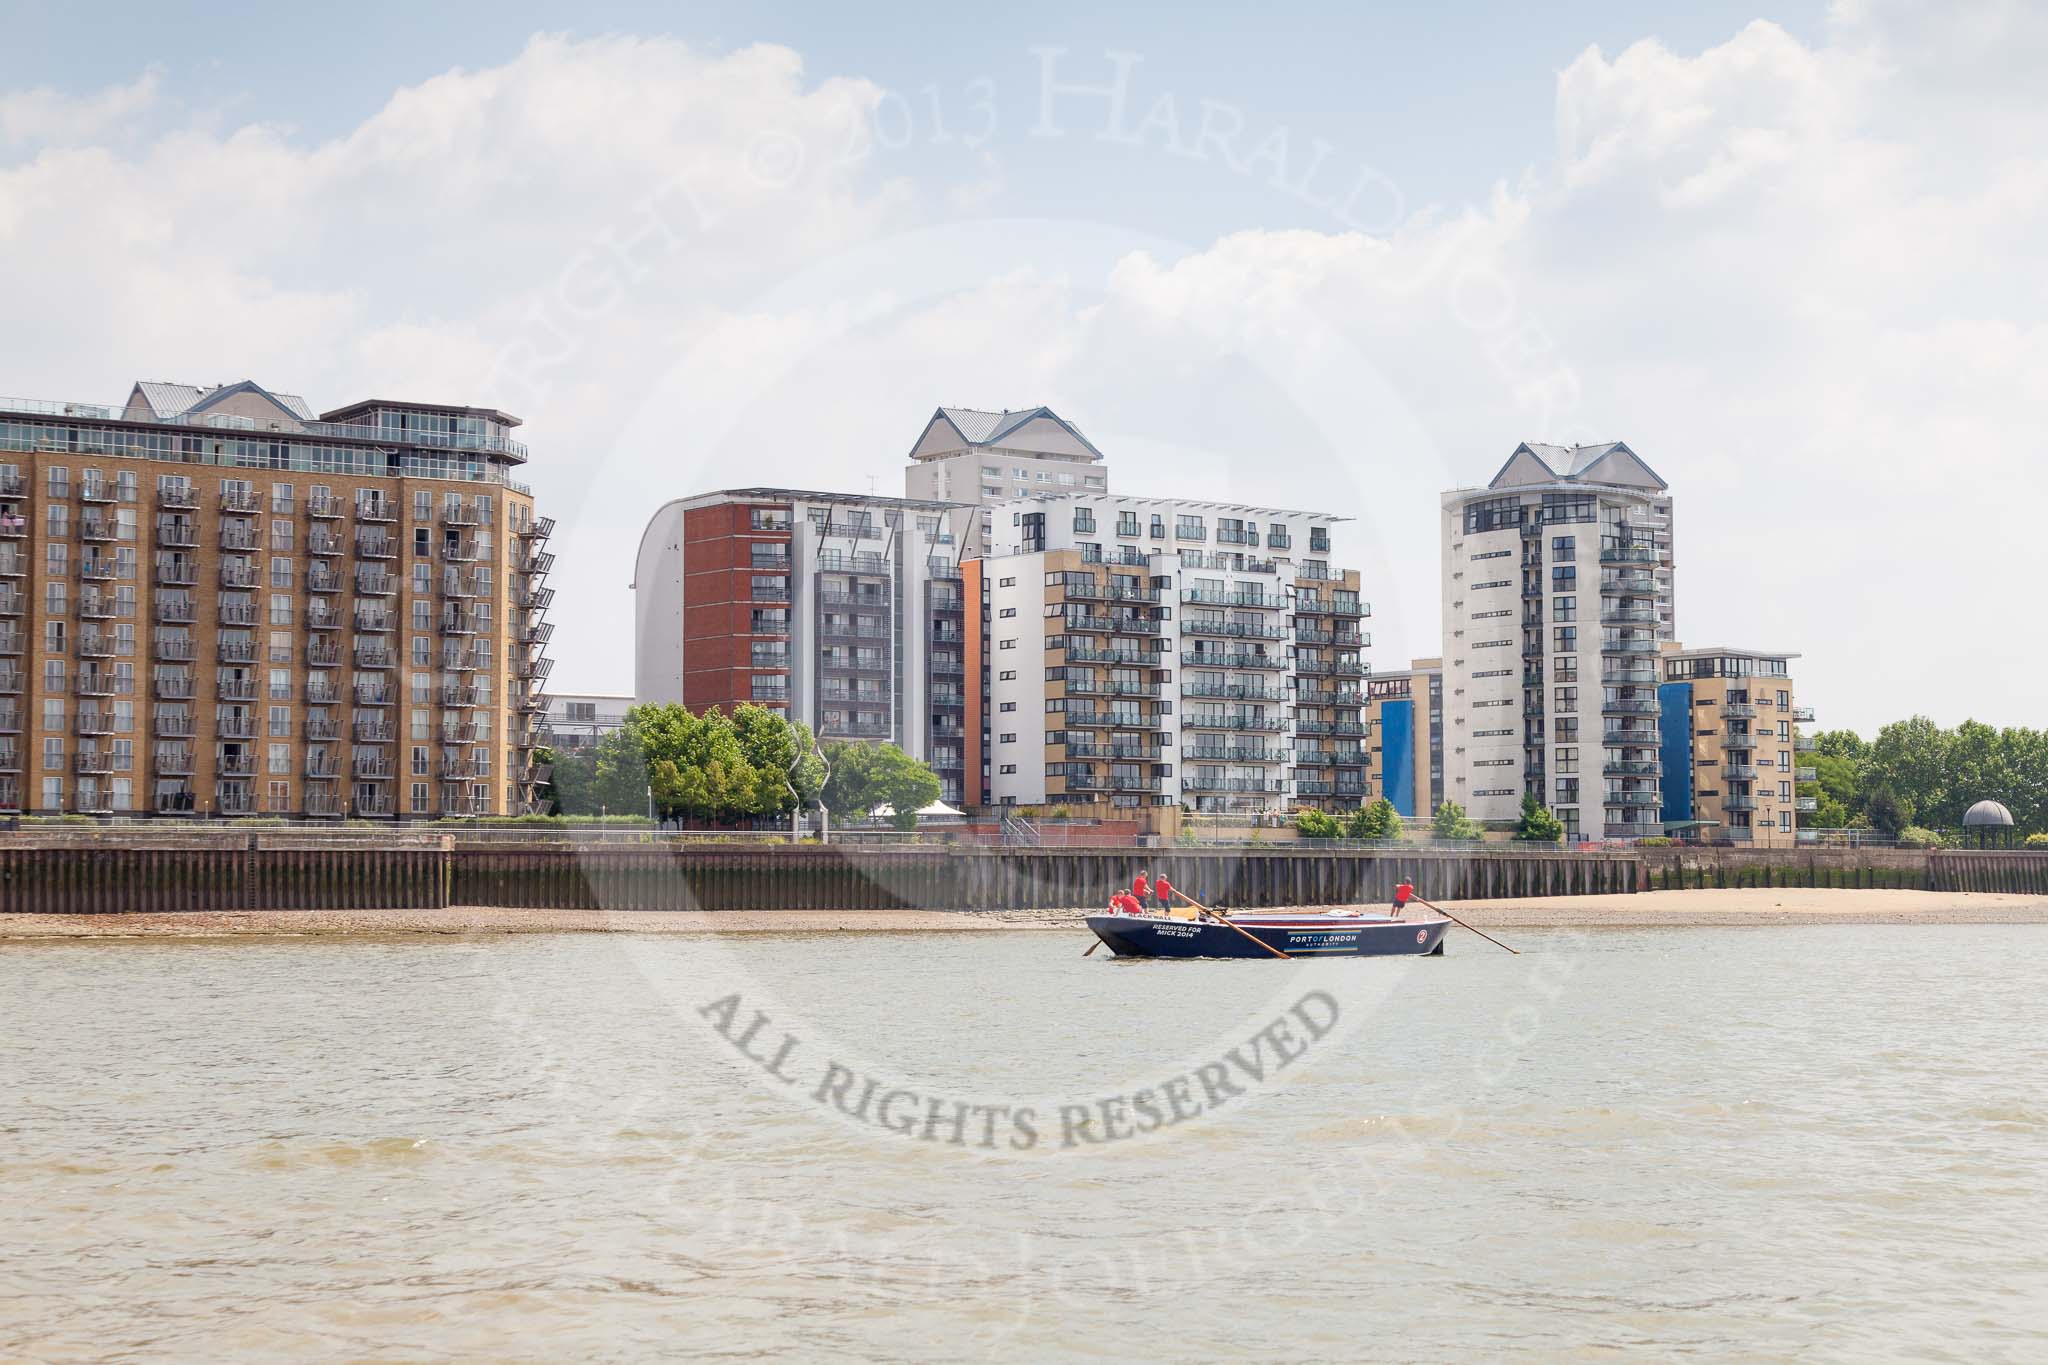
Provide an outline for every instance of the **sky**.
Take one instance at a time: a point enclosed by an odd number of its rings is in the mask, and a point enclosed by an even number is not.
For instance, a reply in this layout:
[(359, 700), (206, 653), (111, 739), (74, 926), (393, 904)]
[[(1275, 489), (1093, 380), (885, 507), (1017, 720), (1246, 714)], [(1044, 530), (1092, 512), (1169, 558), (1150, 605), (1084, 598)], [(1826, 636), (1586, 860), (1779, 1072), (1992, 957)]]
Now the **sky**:
[(935, 406), (1054, 407), (1107, 452), (1113, 489), (1311, 508), (1346, 516), (1335, 557), (1365, 571), (1379, 669), (1439, 652), (1439, 495), (1487, 480), (1520, 440), (1625, 440), (1673, 485), (1684, 642), (1798, 652), (1798, 689), (1823, 726), (1863, 730), (1909, 714), (2038, 726), (2048, 642), (2031, 599), (2048, 566), (2030, 511), (2048, 488), (2031, 448), (2048, 421), (2048, 101), (2048, 10), (2007, 0), (1753, 4), (1376, 5), (959, 7), (587, 3), (568, 10), (515, 2), (483, 5), (0, 7), (13, 55), (0, 86), (0, 394), (118, 403), (133, 380), (258, 381), (329, 407), (372, 394), (499, 407), (524, 417), (536, 498), (557, 520), (555, 690), (630, 690), (632, 553), (652, 508), (670, 497), (753, 483), (900, 493), (906, 452)]

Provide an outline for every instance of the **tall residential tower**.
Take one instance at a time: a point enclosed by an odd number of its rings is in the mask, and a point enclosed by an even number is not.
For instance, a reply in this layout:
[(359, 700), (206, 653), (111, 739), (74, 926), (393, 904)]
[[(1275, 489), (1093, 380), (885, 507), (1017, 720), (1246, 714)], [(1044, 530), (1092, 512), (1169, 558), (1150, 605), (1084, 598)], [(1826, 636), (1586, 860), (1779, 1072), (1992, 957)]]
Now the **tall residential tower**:
[(1442, 565), (1445, 794), (1479, 821), (1512, 821), (1526, 791), (1554, 809), (1569, 831), (1599, 838), (1661, 834), (1662, 791), (1658, 776), (1660, 649), (1674, 634), (1672, 502), (1665, 481), (1626, 445), (1616, 442), (1579, 446), (1520, 444), (1485, 488), (1443, 495)]

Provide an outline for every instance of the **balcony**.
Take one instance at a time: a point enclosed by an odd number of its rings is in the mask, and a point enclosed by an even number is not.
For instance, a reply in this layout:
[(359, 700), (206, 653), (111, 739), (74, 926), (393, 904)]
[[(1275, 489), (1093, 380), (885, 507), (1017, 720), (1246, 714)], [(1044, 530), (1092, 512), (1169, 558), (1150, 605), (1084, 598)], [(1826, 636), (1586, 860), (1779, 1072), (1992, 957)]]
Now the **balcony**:
[(1757, 747), (1757, 736), (1750, 734), (1729, 733), (1722, 736), (1722, 744), (1725, 749), (1732, 750), (1750, 751)]
[(1602, 639), (1599, 650), (1604, 655), (1616, 656), (1653, 655), (1658, 652), (1659, 644), (1654, 638), (1646, 637), (1627, 636)]
[(117, 538), (117, 524), (113, 518), (100, 515), (89, 514), (81, 517), (79, 524), (79, 535), (81, 540), (93, 542), (114, 542)]
[(394, 738), (394, 728), (389, 721), (356, 720), (353, 724), (351, 732), (353, 738), (356, 742), (366, 744), (379, 744), (392, 742)]
[(1208, 651), (1184, 651), (1181, 655), (1182, 665), (1218, 669), (1279, 671), (1286, 669), (1287, 661), (1281, 655), (1273, 654)]
[(355, 539), (354, 549), (357, 557), (367, 559), (394, 559), (397, 555), (397, 541), (394, 537), (381, 533), (359, 532)]
[(217, 716), (215, 730), (219, 738), (233, 740), (253, 740), (257, 738), (257, 722), (253, 715), (231, 715)]
[(81, 775), (106, 774), (112, 772), (112, 756), (111, 752), (93, 748), (80, 750), (73, 757), (73, 773)]
[(355, 755), (352, 760), (350, 767), (352, 777), (358, 780), (389, 781), (394, 777), (394, 767), (388, 757), (369, 755)]
[[(1256, 591), (1204, 588), (1183, 588), (1180, 595), (1182, 603), (1209, 605), (1256, 610), (1284, 610), (1289, 606), (1285, 598)], [(1334, 605), (1329, 609), (1335, 611)]]
[(199, 504), (196, 490), (188, 484), (172, 483), (159, 487), (157, 495), (158, 505), (163, 508), (191, 511), (196, 510)]
[(307, 681), (304, 692), (304, 701), (309, 705), (323, 705), (336, 704), (342, 699), (343, 693), (330, 679), (324, 676), (314, 676)]
[(16, 695), (22, 691), (22, 673), (17, 667), (0, 668), (0, 695)]
[(157, 659), (170, 662), (191, 662), (195, 656), (195, 646), (189, 635), (181, 634), (158, 633), (152, 640), (152, 652)]
[(1758, 770), (1754, 765), (1741, 763), (1724, 763), (1719, 770), (1721, 778), (1730, 781), (1755, 781)]
[(1599, 562), (1603, 565), (1657, 564), (1660, 559), (1660, 552), (1654, 544), (1629, 540), (1603, 539), (1599, 552)]
[(1656, 748), (1661, 746), (1661, 733), (1655, 729), (1629, 728), (1605, 729), (1602, 739), (1604, 745), (1611, 747), (1636, 748)]
[(1603, 625), (1657, 625), (1659, 618), (1657, 611), (1653, 608), (1630, 607), (1605, 609), (1601, 611), (1599, 619)]
[(440, 781), (471, 781), (489, 777), (490, 773), (487, 767), (473, 758), (444, 759), (438, 766), (436, 776)]
[(304, 580), (304, 588), (311, 594), (331, 594), (341, 592), (349, 581), (346, 577), (334, 571), (333, 566), (323, 563), (316, 563), (310, 566)]
[(355, 589), (360, 596), (393, 596), (397, 590), (397, 580), (392, 574), (381, 572), (359, 572), (356, 578)]
[(1296, 722), (1296, 733), (1303, 736), (1362, 736), (1368, 728), (1362, 723), (1355, 721), (1326, 721), (1314, 719), (1301, 719)]
[(256, 528), (252, 525), (229, 523), (220, 527), (219, 546), (223, 551), (250, 552), (258, 549), (261, 542)]
[(112, 673), (93, 669), (81, 671), (74, 679), (73, 688), (74, 693), (79, 696), (114, 696), (116, 688), (116, 679)]
[(0, 630), (0, 655), (16, 656), (22, 654), (24, 650), (23, 638), (20, 632), (14, 629)]
[(1818, 808), (1818, 798), (1810, 796), (1795, 797), (1795, 810), (1801, 813), (1815, 813)]
[(95, 707), (81, 707), (77, 712), (74, 729), (76, 734), (83, 736), (98, 736), (113, 734), (114, 716), (112, 710)]
[(1603, 763), (1603, 775), (1613, 777), (1661, 777), (1662, 763), (1656, 760), (1616, 760)]
[(1652, 716), (1660, 714), (1660, 703), (1653, 699), (1619, 698), (1602, 700), (1601, 713), (1611, 715), (1629, 715)]
[(1296, 700), (1298, 704), (1315, 706), (1360, 707), (1365, 699), (1357, 691), (1313, 688), (1301, 688), (1296, 691)]
[(223, 589), (252, 589), (258, 586), (259, 580), (257, 572), (253, 566), (245, 564), (223, 563), (220, 568), (219, 584)]
[(0, 577), (25, 577), (28, 571), (28, 557), (9, 546), (5, 553), (0, 553)]
[(362, 706), (389, 706), (394, 704), (395, 694), (391, 687), (369, 684), (357, 684), (352, 689), (355, 704)]
[(322, 528), (316, 528), (307, 536), (306, 551), (311, 556), (326, 558), (339, 557), (343, 552), (342, 540), (330, 530)]
[(21, 727), (21, 714), (17, 703), (0, 704), (0, 734), (19, 734)]
[(359, 643), (353, 655), (354, 666), (359, 669), (380, 670), (390, 669), (396, 666), (395, 653), (387, 647)]
[(194, 753), (189, 745), (162, 745), (156, 747), (152, 754), (152, 771), (159, 776), (190, 776), (194, 769)]
[(344, 618), (338, 613), (327, 611), (308, 611), (301, 620), (308, 631), (338, 631), (341, 627)]
[(1797, 767), (1794, 772), (1794, 781), (1801, 783), (1811, 783), (1817, 781), (1817, 767)]
[[(452, 540), (445, 540), (441, 547), (441, 556), (445, 563), (475, 563), (480, 556), (480, 544), (474, 537), (464, 537)], [(524, 557), (514, 556), (513, 567), (517, 570), (531, 573), (535, 571), (531, 566), (532, 561)], [(540, 556), (546, 560), (552, 563), (552, 556)]]
[(1182, 686), (1181, 696), (1192, 699), (1283, 702), (1289, 699), (1289, 694), (1285, 689), (1260, 683), (1229, 683), (1219, 684), (1200, 681), (1189, 681)]
[(1754, 718), (1757, 713), (1757, 708), (1753, 703), (1728, 701), (1723, 703), (1721, 710), (1722, 715), (1727, 718)]
[[(512, 571), (533, 578), (543, 577), (550, 572), (555, 562), (555, 556), (551, 553), (516, 548), (509, 560)], [(465, 541), (468, 551), (467, 558), (474, 560), (477, 553), (477, 544), (473, 541)], [(453, 560), (462, 557), (450, 550), (446, 557)]]
[(365, 523), (377, 524), (394, 522), (397, 518), (397, 504), (391, 500), (380, 498), (359, 498), (355, 505), (356, 520)]
[(439, 518), (440, 524), (445, 527), (458, 528), (478, 526), (480, 519), (479, 512), (472, 503), (462, 502), (451, 502), (444, 500)]
[(187, 712), (169, 712), (160, 710), (153, 718), (153, 732), (156, 736), (166, 738), (190, 738), (194, 732), (194, 720)]
[(112, 481), (88, 478), (80, 481), (78, 496), (82, 502), (110, 504), (117, 500), (117, 487)]
[(256, 773), (257, 764), (254, 754), (245, 753), (233, 755), (222, 754), (216, 758), (215, 771), (218, 776), (244, 778), (253, 777)]
[(1062, 618), (1062, 628), (1068, 632), (1099, 633), (1122, 635), (1158, 635), (1162, 626), (1156, 621), (1105, 616), (1071, 615)]
[(252, 815), (256, 813), (256, 804), (254, 796), (247, 783), (227, 781), (216, 783), (216, 812), (223, 816), (237, 816)]
[(1617, 667), (1604, 670), (1601, 676), (1602, 684), (1610, 686), (1654, 686), (1660, 681), (1657, 669), (1650, 665)]
[(515, 528), (514, 535), (519, 538), (536, 541), (545, 540), (550, 537), (555, 526), (555, 520), (551, 517), (543, 517)]
[(1735, 794), (1723, 795), (1719, 802), (1724, 810), (1733, 812), (1754, 811), (1756, 807), (1756, 799), (1753, 795)]
[(354, 798), (351, 808), (354, 815), (359, 818), (369, 818), (388, 817), (394, 814), (394, 805), (391, 797), (384, 795), (359, 795)]
[(1812, 753), (1818, 751), (1818, 742), (1816, 738), (1803, 736), (1794, 739), (1792, 747), (1796, 753)]
[(442, 707), (463, 709), (476, 707), (484, 703), (480, 689), (472, 685), (460, 684), (448, 684), (439, 688), (439, 703)]
[(1656, 790), (1622, 790), (1606, 792), (1603, 798), (1603, 804), (1609, 807), (1637, 807), (1644, 808), (1660, 806), (1662, 802), (1662, 794)]
[(1182, 729), (1203, 729), (1279, 733), (1287, 728), (1287, 721), (1281, 716), (1250, 715), (1225, 715), (1190, 713), (1182, 718)]
[(338, 738), (338, 726), (331, 717), (324, 715), (313, 715), (307, 717), (302, 726), (302, 734), (305, 739), (311, 741), (330, 741)]
[(1813, 707), (1799, 706), (1794, 706), (1791, 717), (1795, 723), (1803, 724), (1814, 723), (1815, 713)]
[(259, 514), (263, 509), (261, 497), (253, 490), (226, 490), (219, 495), (219, 508), (223, 513), (245, 515)]
[(156, 564), (156, 582), (159, 587), (189, 587), (197, 584), (198, 578), (198, 566), (195, 560), (187, 559), (171, 560), (159, 559)]
[(1639, 839), (1661, 836), (1663, 830), (1660, 822), (1650, 821), (1608, 822), (1604, 827), (1604, 837), (1611, 839)]
[(317, 791), (309, 790), (304, 797), (304, 812), (308, 817), (325, 818), (339, 817), (343, 813), (341, 801), (337, 795), (330, 791)]
[[(472, 672), (488, 664), (488, 657), (466, 650), (444, 650), (441, 659), (441, 669), (446, 672)], [(514, 671), (518, 672), (516, 665)]]
[(223, 636), (217, 640), (217, 657), (220, 662), (230, 664), (253, 664), (256, 660), (257, 649), (254, 641), (245, 639), (236, 639)]
[(1212, 777), (1199, 774), (1186, 774), (1179, 781), (1183, 792), (1214, 794), (1219, 793), (1280, 795), (1285, 793), (1287, 786), (1285, 780), (1236, 777)]
[(224, 701), (249, 702), (255, 700), (257, 695), (257, 681), (252, 678), (218, 677), (215, 684), (217, 699)]
[(442, 596), (450, 598), (473, 598), (479, 596), (478, 579), (476, 574), (447, 570), (442, 575), (441, 588)]
[(339, 666), (341, 658), (338, 642), (332, 639), (323, 639), (309, 642), (306, 648), (306, 662), (309, 667), (320, 668), (334, 668)]
[(105, 582), (114, 580), (119, 572), (117, 562), (111, 557), (83, 558), (78, 565), (78, 572), (81, 580), (92, 582)]
[(306, 499), (306, 510), (311, 517), (324, 520), (341, 518), (343, 511), (341, 501), (331, 494), (313, 494)]
[[(12, 587), (0, 590), (0, 616), (10, 617), (22, 615), (24, 608), (23, 595)], [(81, 615), (87, 615), (83, 602), (81, 608)]]
[(0, 773), (14, 774), (20, 772), (20, 752), (13, 739), (0, 744)]

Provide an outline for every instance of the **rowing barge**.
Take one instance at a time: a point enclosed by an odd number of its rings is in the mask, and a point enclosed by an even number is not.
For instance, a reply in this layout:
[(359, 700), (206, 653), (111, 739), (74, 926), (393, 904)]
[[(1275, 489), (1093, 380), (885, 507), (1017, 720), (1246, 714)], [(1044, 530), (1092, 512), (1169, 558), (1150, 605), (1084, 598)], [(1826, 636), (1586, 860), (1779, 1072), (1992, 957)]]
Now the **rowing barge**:
[(1293, 957), (1429, 955), (1442, 952), (1443, 937), (1452, 922), (1446, 918), (1403, 920), (1385, 916), (1244, 912), (1228, 916), (1228, 923), (1155, 915), (1101, 914), (1088, 916), (1088, 926), (1117, 957), (1182, 958), (1272, 958), (1271, 948)]

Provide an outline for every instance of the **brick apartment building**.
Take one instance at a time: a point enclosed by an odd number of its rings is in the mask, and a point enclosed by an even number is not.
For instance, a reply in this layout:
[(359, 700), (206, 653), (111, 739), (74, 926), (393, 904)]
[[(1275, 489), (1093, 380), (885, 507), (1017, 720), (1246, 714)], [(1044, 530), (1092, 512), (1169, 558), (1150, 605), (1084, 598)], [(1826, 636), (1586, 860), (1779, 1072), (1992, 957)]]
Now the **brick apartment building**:
[(316, 416), (302, 399), (246, 382), (213, 388), (141, 382), (121, 407), (0, 399), (0, 811), (188, 818), (257, 815), (393, 818), (520, 813), (530, 808), (544, 695), (549, 521), (536, 517), (530, 491), (509, 477), (527, 454), (509, 434), (518, 419), (493, 410), (370, 399)]

